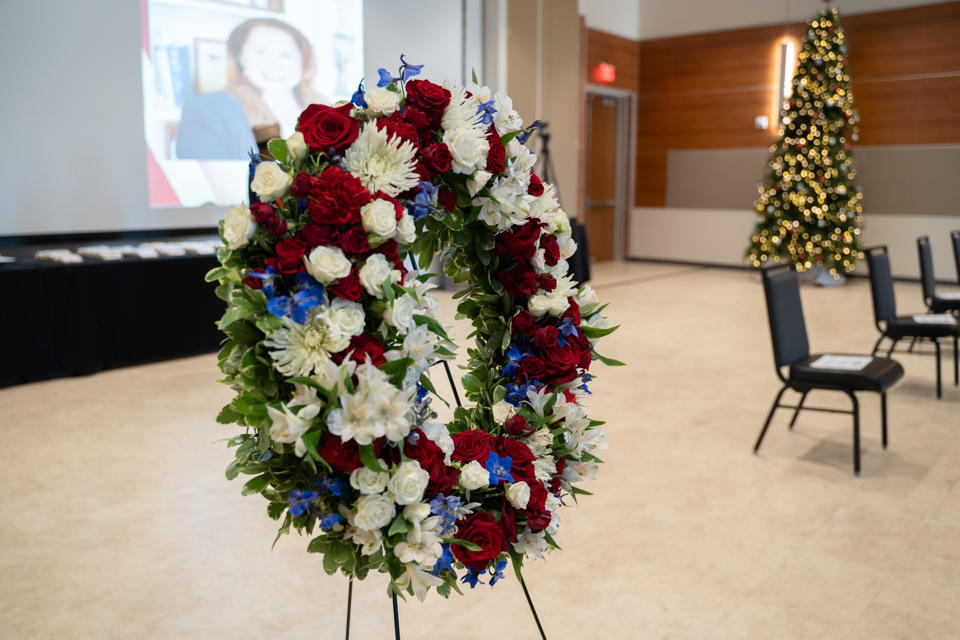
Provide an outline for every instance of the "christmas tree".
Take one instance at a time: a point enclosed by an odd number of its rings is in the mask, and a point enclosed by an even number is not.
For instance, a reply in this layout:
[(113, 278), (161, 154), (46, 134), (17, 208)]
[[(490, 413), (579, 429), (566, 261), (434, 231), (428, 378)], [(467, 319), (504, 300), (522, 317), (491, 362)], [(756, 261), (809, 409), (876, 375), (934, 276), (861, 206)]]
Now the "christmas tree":
[(856, 261), (862, 257), (860, 233), (862, 193), (854, 181), (856, 176), (850, 142), (857, 140), (857, 119), (847, 66), (845, 38), (836, 9), (825, 9), (810, 22), (807, 36), (798, 55), (791, 96), (783, 102), (777, 143), (772, 146), (768, 170), (761, 185), (756, 206), (758, 221), (746, 256), (757, 267), (769, 262), (793, 261), (798, 271), (820, 268), (837, 280), (855, 268)]

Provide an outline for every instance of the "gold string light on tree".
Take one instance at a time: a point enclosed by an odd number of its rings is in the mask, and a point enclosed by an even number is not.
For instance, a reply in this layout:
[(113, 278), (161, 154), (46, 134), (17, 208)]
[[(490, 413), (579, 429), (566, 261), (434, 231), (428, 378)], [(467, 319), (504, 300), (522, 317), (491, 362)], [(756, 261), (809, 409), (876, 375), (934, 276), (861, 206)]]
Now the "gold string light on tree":
[(759, 196), (756, 205), (758, 220), (746, 256), (756, 268), (770, 262), (793, 261), (798, 271), (820, 268), (837, 278), (853, 270), (862, 253), (860, 230), (862, 215), (862, 194), (855, 182), (856, 175), (851, 146), (858, 138), (857, 129), (858, 115), (854, 109), (848, 69), (846, 41), (836, 9), (825, 9), (809, 23), (808, 32), (798, 56), (791, 95), (782, 106), (778, 140), (771, 148), (768, 171), (758, 188)]

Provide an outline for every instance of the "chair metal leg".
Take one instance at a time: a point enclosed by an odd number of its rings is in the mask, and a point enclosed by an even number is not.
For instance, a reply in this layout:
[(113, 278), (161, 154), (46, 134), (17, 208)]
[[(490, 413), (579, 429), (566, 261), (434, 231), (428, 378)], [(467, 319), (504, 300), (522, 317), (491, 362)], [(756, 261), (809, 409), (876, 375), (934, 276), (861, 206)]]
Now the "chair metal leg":
[(854, 474), (860, 476), (860, 447), (859, 412), (859, 404), (857, 399), (855, 393), (851, 391), (846, 391), (851, 399), (853, 406), (853, 454)]
[(895, 339), (893, 339), (893, 342), (890, 347), (887, 353), (887, 358), (889, 358), (892, 354), (895, 348), (899, 341), (899, 338)]
[(908, 352), (913, 353), (914, 347), (919, 339), (917, 337), (913, 337)]
[(881, 334), (870, 353), (871, 353), (871, 356), (875, 356), (877, 350), (886, 336), (882, 334)]
[(938, 400), (942, 398), (941, 352), (939, 339), (934, 339), (934, 343), (936, 351), (936, 395)]
[(788, 427), (791, 431), (793, 428), (796, 420), (809, 391), (807, 390), (803, 392), (801, 397), (796, 407)]
[(958, 336), (954, 334), (953, 347), (954, 375), (955, 383), (954, 381), (955, 386), (960, 386), (960, 362), (958, 362)]
[(757, 453), (774, 414), (779, 405), (780, 400), (783, 394), (788, 388), (785, 384), (779, 391), (771, 408), (753, 449), (753, 453)]
[(887, 401), (886, 390), (881, 393), (881, 408), (882, 430), (882, 445), (885, 450), (888, 445), (887, 413)]

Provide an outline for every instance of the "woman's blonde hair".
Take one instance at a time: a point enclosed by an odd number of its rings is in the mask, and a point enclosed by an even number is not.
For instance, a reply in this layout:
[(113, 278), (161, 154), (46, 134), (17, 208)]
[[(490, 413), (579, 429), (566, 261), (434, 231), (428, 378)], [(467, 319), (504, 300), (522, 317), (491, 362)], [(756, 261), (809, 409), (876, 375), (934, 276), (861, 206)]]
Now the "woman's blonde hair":
[(320, 102), (321, 98), (312, 87), (312, 82), (316, 69), (316, 62), (311, 44), (299, 30), (283, 21), (270, 18), (252, 18), (243, 22), (233, 29), (227, 41), (227, 91), (239, 100), (247, 116), (258, 142), (262, 142), (258, 130), (262, 131), (264, 138), (279, 135), (279, 124), (275, 116), (263, 100), (260, 89), (251, 84), (244, 74), (239, 59), (242, 48), (251, 30), (260, 26), (276, 28), (285, 31), (291, 35), (301, 54), (303, 67), (302, 78), (293, 91), (302, 109), (313, 103)]

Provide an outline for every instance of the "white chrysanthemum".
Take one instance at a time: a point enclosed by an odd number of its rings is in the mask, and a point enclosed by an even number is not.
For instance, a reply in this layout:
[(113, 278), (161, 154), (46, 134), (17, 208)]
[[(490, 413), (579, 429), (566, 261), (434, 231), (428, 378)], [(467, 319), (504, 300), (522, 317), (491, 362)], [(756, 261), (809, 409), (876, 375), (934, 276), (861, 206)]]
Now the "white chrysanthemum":
[(268, 349), (276, 369), (286, 376), (309, 376), (315, 369), (320, 371), (330, 354), (341, 350), (349, 344), (349, 336), (345, 336), (328, 322), (327, 308), (321, 305), (312, 310), (306, 323), (298, 324), (288, 317), (282, 318), (283, 326), (268, 337), (264, 343)]
[(415, 187), (419, 182), (415, 159), (416, 150), (411, 142), (402, 140), (395, 136), (388, 139), (387, 131), (378, 129), (374, 120), (363, 126), (357, 139), (347, 150), (344, 156), (345, 167), (371, 192), (382, 191), (391, 196), (395, 196), (402, 192)]
[(483, 116), (477, 110), (477, 99), (468, 97), (466, 88), (461, 85), (449, 83), (444, 86), (451, 94), (451, 99), (443, 114), (441, 121), (442, 128), (446, 131), (457, 129), (469, 129), (485, 138), (487, 126), (482, 122)]

